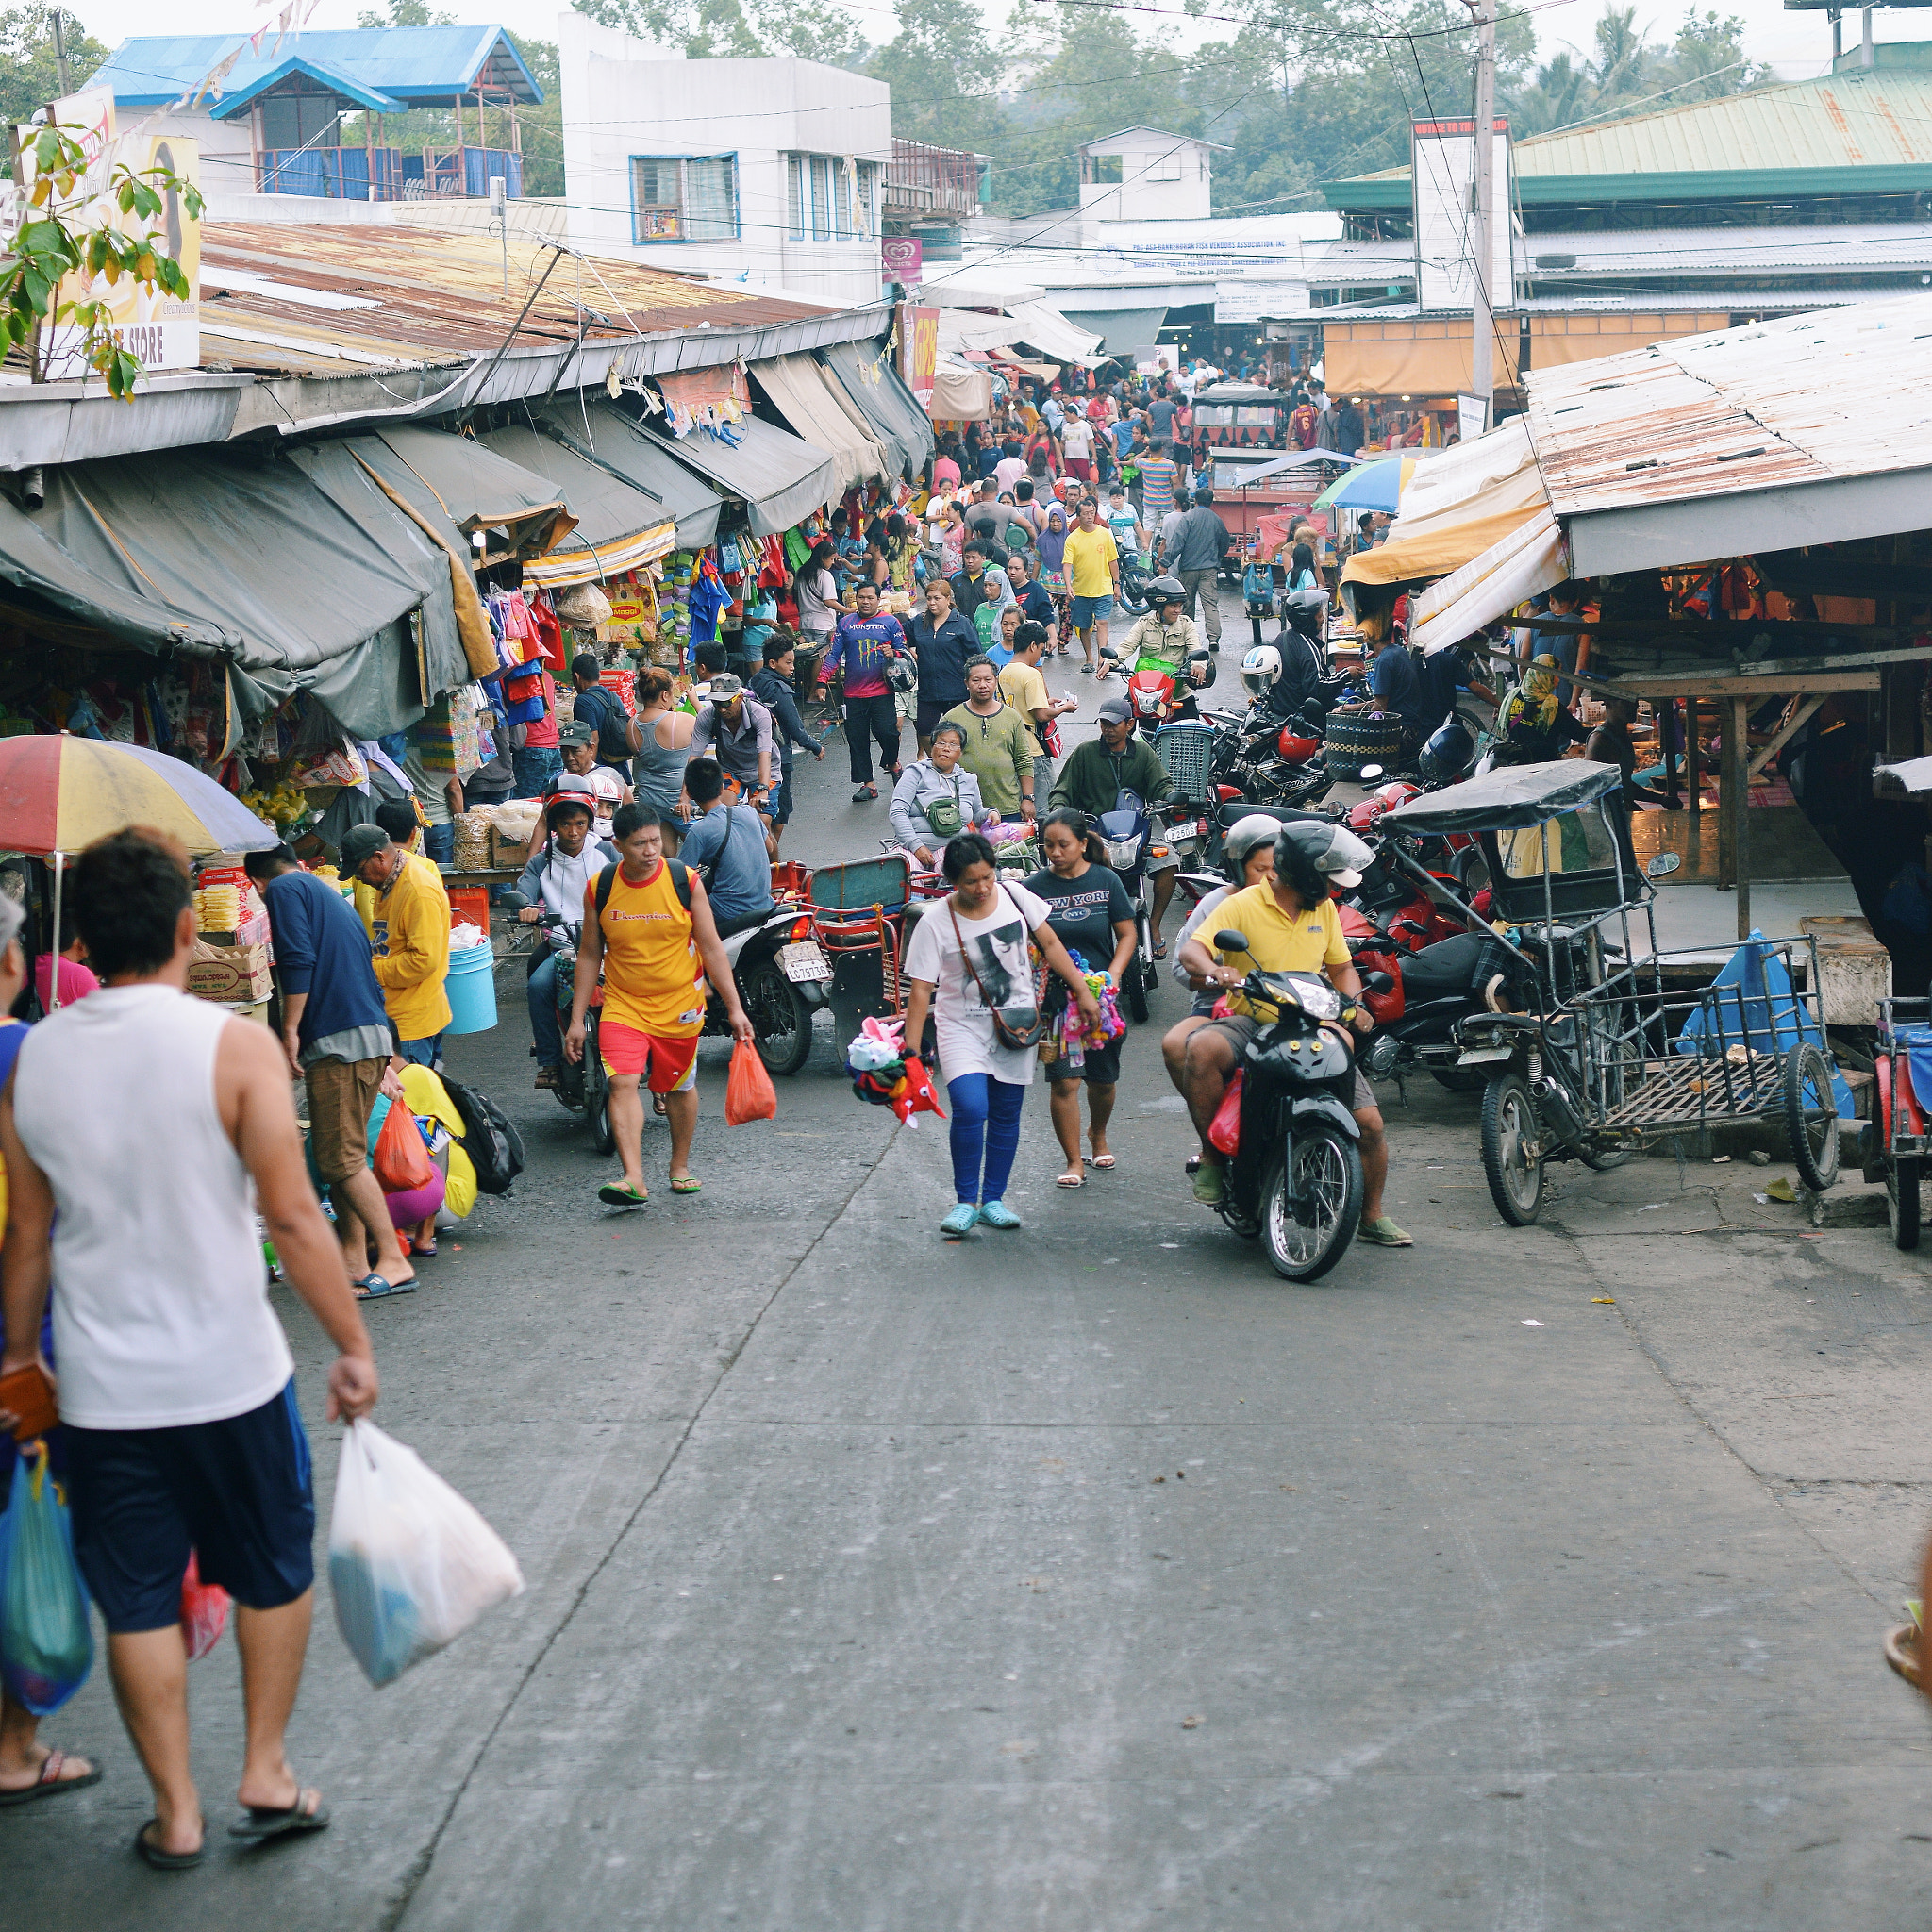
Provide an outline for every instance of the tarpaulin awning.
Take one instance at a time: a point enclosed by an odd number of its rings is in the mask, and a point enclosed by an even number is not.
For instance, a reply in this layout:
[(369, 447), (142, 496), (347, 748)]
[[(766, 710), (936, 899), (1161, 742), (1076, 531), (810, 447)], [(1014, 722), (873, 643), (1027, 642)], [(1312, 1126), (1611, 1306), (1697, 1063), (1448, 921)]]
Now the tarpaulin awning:
[(749, 415), (729, 427), (730, 441), (722, 434), (698, 429), (675, 441), (647, 431), (661, 450), (746, 505), (749, 525), (756, 535), (780, 535), (841, 493), (837, 462), (828, 452)]
[(1089, 366), (1100, 358), (1101, 337), (1072, 323), (1064, 314), (1045, 302), (1026, 301), (1008, 305), (1008, 314), (996, 316), (949, 310), (941, 313), (939, 324), (941, 348), (947, 351), (991, 350), (1025, 344), (1058, 362)]
[(439, 508), (462, 536), (491, 527), (505, 531), (509, 551), (540, 556), (569, 532), (575, 522), (553, 479), (522, 468), (473, 439), (414, 425), (393, 425), (349, 440), (358, 456), (418, 508)]
[[(175, 649), (228, 662), (232, 692), (243, 716), (258, 717), (299, 690), (311, 690), (353, 736), (375, 737), (404, 728), (423, 713), (425, 700), (471, 677), (456, 622), (450, 568), (445, 552), (389, 499), (340, 443), (308, 445), (304, 462), (262, 461), (206, 448), (48, 468), (42, 507), (28, 512), (0, 496), (0, 580), (32, 595), (42, 608), (134, 648), (158, 654)], [(420, 675), (412, 613), (420, 608), (423, 670)]]
[(1168, 310), (1164, 306), (1113, 310), (1067, 312), (1067, 320), (1074, 327), (1098, 332), (1106, 356), (1118, 358), (1131, 355), (1137, 350), (1156, 344)]
[(1029, 360), (1008, 349), (997, 349), (991, 352), (997, 364), (1046, 382), (1054, 380), (1059, 372), (1057, 364)]
[[(1470, 321), (1463, 319), (1424, 317), (1353, 322), (1323, 322), (1323, 341), (1326, 386), (1329, 395), (1445, 396), (1473, 388), (1474, 347)], [(1500, 387), (1516, 385), (1519, 341), (1513, 323), (1497, 331), (1495, 383)]]
[(855, 402), (908, 480), (915, 480), (925, 471), (936, 446), (930, 421), (894, 366), (891, 350), (874, 343), (852, 342), (818, 350), (819, 358)]
[(936, 364), (930, 416), (937, 421), (986, 420), (990, 415), (992, 396), (991, 381), (986, 372), (941, 357)]
[(634, 418), (608, 401), (581, 398), (575, 406), (556, 404), (537, 418), (541, 432), (582, 458), (612, 471), (675, 521), (676, 545), (686, 549), (703, 548), (715, 541), (724, 498), (679, 461)]
[(1576, 759), (1561, 759), (1527, 765), (1499, 767), (1485, 774), (1423, 796), (1384, 814), (1384, 822), (1421, 835), (1527, 828), (1582, 806), (1622, 786), (1623, 773), (1617, 766)]
[[(484, 435), (488, 447), (526, 469), (547, 476), (564, 491), (577, 517), (576, 526), (554, 551), (524, 566), (525, 580), (553, 589), (606, 579), (635, 570), (670, 552), (679, 541), (677, 520), (662, 495), (649, 495), (608, 465), (579, 452), (546, 421), (542, 430), (517, 424)], [(720, 499), (687, 473), (652, 449), (647, 458), (675, 477), (684, 491), (702, 494), (709, 508), (709, 530), (714, 533)]]
[(830, 452), (835, 459), (839, 495), (890, 475), (894, 466), (856, 404), (846, 396), (841, 386), (809, 354), (800, 353), (753, 364), (750, 372), (792, 427), (809, 442)]

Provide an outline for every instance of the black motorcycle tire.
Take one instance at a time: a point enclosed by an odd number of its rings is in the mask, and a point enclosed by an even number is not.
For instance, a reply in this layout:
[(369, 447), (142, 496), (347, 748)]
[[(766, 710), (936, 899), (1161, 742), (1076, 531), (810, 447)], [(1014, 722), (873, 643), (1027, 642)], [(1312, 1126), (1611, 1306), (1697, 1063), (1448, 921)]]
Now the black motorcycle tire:
[(812, 1015), (794, 987), (785, 977), (774, 958), (766, 959), (747, 973), (741, 988), (741, 1002), (754, 1025), (756, 1048), (769, 1074), (787, 1077), (798, 1073), (809, 1058), (812, 1041)]
[(609, 1087), (601, 1058), (598, 1015), (593, 1011), (587, 1016), (584, 1067), (584, 1112), (591, 1130), (593, 1145), (598, 1155), (608, 1157), (615, 1152), (616, 1143), (609, 1108)]
[[(1271, 1163), (1260, 1191), (1260, 1224), (1263, 1246), (1273, 1269), (1285, 1279), (1310, 1283), (1329, 1272), (1348, 1250), (1360, 1223), (1365, 1185), (1358, 1150), (1353, 1139), (1339, 1129), (1326, 1125), (1294, 1135)], [(1289, 1228), (1300, 1226), (1287, 1199), (1291, 1159), (1301, 1169), (1318, 1160), (1325, 1171), (1330, 1209), (1314, 1231), (1311, 1242), (1289, 1246)]]
[(1147, 993), (1148, 971), (1153, 962), (1149, 929), (1143, 914), (1139, 921), (1136, 953), (1124, 975), (1121, 989), (1125, 995), (1130, 1018), (1136, 1024), (1145, 1024), (1150, 1013)]
[(1474, 1093), (1483, 1091), (1489, 1084), (1488, 1076), (1477, 1071), (1457, 1067), (1446, 1068), (1431, 1066), (1429, 1071), (1433, 1078), (1445, 1089), (1457, 1093)]
[(1888, 1216), (1895, 1248), (1908, 1252), (1917, 1248), (1921, 1238), (1922, 1215), (1921, 1193), (1921, 1158), (1915, 1155), (1900, 1155), (1889, 1164), (1886, 1177)]
[(1484, 1169), (1492, 1199), (1505, 1222), (1513, 1227), (1532, 1224), (1540, 1214), (1544, 1190), (1544, 1170), (1541, 1157), (1532, 1165), (1515, 1151), (1524, 1137), (1541, 1137), (1541, 1123), (1530, 1090), (1521, 1074), (1511, 1069), (1490, 1080), (1483, 1096), (1481, 1141)]

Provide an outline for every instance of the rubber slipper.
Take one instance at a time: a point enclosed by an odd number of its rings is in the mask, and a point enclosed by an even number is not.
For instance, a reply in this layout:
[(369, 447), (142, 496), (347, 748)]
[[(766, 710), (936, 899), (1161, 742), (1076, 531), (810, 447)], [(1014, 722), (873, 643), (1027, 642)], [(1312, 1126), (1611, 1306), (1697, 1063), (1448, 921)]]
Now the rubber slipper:
[(672, 1193), (681, 1195), (694, 1195), (701, 1192), (703, 1185), (700, 1179), (688, 1176), (681, 1178), (672, 1178), (669, 1184)]
[(1117, 1165), (1117, 1158), (1109, 1154), (1086, 1157), (1089, 1164), (1100, 1171), (1110, 1171)]
[(1079, 668), (1082, 675), (1093, 675), (1094, 671), (1094, 666), (1089, 663), (1082, 663)]
[(661, 1118), (668, 1117), (668, 1108), (666, 1103), (666, 1096), (659, 1094), (652, 1094), (652, 1106), (654, 1114)]
[[(330, 1813), (319, 1791), (308, 1789), (301, 1790), (294, 1804), (286, 1807), (246, 1807), (242, 1816), (228, 1827), (228, 1837), (253, 1843), (262, 1843), (280, 1837), (326, 1829), (330, 1822)], [(303, 1798), (313, 1797), (312, 1807), (303, 1810)]]
[(404, 1282), (392, 1284), (379, 1274), (373, 1272), (355, 1285), (355, 1294), (358, 1301), (380, 1298), (415, 1291), (418, 1283), (413, 1275)]
[(158, 1819), (151, 1818), (140, 1829), (133, 1843), (133, 1850), (149, 1867), (163, 1871), (186, 1870), (200, 1865), (207, 1857), (206, 1833), (202, 1845), (190, 1854), (175, 1854), (163, 1851), (150, 1840), (148, 1833), (158, 1826)]
[(439, 1251), (437, 1243), (433, 1238), (425, 1243), (420, 1240), (412, 1239), (410, 1252), (413, 1257), (430, 1258), (436, 1257)]
[(0, 1792), (0, 1808), (21, 1806), (61, 1792), (84, 1789), (101, 1781), (104, 1773), (99, 1766), (77, 1777), (61, 1779), (58, 1773), (67, 1761), (67, 1754), (56, 1748), (42, 1762), (37, 1783), (22, 1790)]
[(625, 1185), (617, 1183), (605, 1183), (597, 1190), (597, 1199), (606, 1205), (622, 1208), (636, 1208), (646, 1205), (649, 1197), (646, 1191), (635, 1191)]
[(1166, 959), (1168, 951), (1167, 944), (1164, 940), (1156, 943), (1153, 949), (1154, 957), (1157, 960)]
[(1056, 1177), (1056, 1183), (1058, 1187), (1070, 1189), (1082, 1187), (1085, 1183), (1085, 1176), (1069, 1174), (1063, 1174)]

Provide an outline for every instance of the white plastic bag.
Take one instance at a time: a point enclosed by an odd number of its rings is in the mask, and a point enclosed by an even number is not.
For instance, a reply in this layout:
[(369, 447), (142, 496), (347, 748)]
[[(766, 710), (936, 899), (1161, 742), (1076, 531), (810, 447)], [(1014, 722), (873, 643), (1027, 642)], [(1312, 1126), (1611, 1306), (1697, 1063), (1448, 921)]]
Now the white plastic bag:
[(474, 1507), (424, 1464), (415, 1453), (365, 1420), (352, 1422), (343, 1439), (330, 1529), (329, 1568), (336, 1620), (343, 1640), (374, 1685), (379, 1688), (453, 1641), (494, 1605), (524, 1591), (524, 1578), (512, 1553)]

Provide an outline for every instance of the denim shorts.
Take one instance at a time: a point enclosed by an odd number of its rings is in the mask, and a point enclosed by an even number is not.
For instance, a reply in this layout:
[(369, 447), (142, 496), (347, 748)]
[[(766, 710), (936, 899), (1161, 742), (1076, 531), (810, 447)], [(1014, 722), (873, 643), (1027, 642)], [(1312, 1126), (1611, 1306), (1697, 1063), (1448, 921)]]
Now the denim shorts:
[(1114, 612), (1114, 598), (1110, 595), (1091, 598), (1076, 595), (1072, 598), (1071, 621), (1074, 628), (1085, 630), (1096, 623), (1110, 621)]

